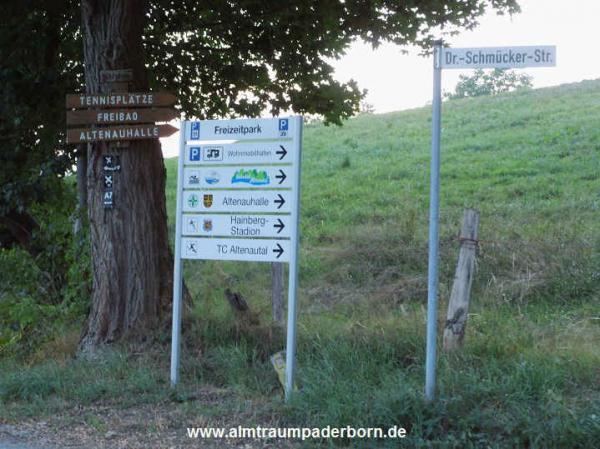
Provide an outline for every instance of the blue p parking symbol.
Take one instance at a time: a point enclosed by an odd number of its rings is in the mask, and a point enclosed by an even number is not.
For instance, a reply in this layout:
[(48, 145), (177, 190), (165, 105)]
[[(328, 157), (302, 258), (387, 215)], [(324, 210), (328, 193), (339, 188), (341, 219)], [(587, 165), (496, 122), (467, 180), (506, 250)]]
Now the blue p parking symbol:
[(200, 123), (201, 122), (197, 121), (195, 122), (191, 122), (190, 139), (193, 140), (198, 140), (200, 137)]
[(201, 159), (201, 154), (200, 147), (190, 147), (189, 151), (189, 160), (192, 161), (200, 161)]
[(289, 125), (289, 120), (287, 119), (279, 119), (279, 131), (288, 131)]

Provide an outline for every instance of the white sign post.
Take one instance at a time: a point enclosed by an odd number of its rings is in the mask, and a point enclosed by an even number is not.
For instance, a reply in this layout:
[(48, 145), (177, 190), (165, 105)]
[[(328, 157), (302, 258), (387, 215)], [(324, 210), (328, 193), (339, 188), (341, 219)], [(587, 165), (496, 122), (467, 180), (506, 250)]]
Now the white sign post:
[(294, 384), (297, 306), (298, 246), (302, 116), (288, 118), (196, 121), (183, 122), (181, 129), (178, 175), (174, 275), (171, 369), (171, 385), (177, 385), (179, 377), (181, 312), (182, 308), (182, 259), (227, 260), (258, 262), (286, 262), (290, 264), (289, 275), (285, 394), (288, 400)]
[(425, 373), (425, 396), (427, 401), (431, 402), (435, 399), (436, 376), (437, 305), (438, 274), (439, 218), (440, 158), (441, 124), (441, 77), (442, 69), (518, 68), (533, 67), (552, 67), (556, 65), (556, 46), (483, 47), (475, 48), (443, 48), (443, 41), (436, 41), (433, 54), (434, 64), (432, 114), (432, 136), (430, 178), (429, 243), (428, 264), (428, 290), (427, 333)]

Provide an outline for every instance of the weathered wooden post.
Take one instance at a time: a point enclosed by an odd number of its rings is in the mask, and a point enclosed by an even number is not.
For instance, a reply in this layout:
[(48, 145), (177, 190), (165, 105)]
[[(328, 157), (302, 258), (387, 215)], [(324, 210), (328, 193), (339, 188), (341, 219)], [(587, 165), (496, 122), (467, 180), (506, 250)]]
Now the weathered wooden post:
[(462, 346), (468, 316), (470, 293), (474, 273), (479, 219), (479, 212), (468, 208), (464, 213), (462, 226), (460, 234), (460, 247), (459, 256), (449, 303), (443, 338), (443, 346), (445, 351), (452, 351)]
[(283, 294), (284, 292), (284, 268), (283, 263), (273, 262), (272, 265), (272, 318), (274, 323), (278, 325), (284, 325), (284, 320)]

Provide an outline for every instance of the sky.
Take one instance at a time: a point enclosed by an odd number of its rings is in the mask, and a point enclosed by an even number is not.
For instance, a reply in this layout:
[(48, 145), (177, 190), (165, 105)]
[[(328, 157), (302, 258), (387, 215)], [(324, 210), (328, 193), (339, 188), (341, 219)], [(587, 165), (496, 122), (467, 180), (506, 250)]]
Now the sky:
[[(528, 68), (519, 70), (532, 76), (534, 87), (545, 87), (600, 77), (600, 0), (520, 0), (522, 12), (513, 16), (500, 16), (491, 11), (480, 19), (480, 25), (474, 30), (461, 32), (445, 41), (452, 47), (469, 47), (535, 45), (556, 45), (557, 66), (549, 68)], [(395, 111), (424, 106), (430, 103), (432, 94), (432, 58), (418, 56), (418, 51), (405, 48), (410, 54), (402, 54), (403, 48), (392, 44), (384, 44), (374, 50), (367, 44), (355, 42), (341, 59), (332, 62), (337, 80), (344, 82), (353, 79), (357, 81), (360, 88), (369, 90), (365, 101), (374, 107), (376, 113)], [(470, 74), (473, 70), (444, 70), (442, 74), (442, 90), (452, 92), (460, 74)], [(177, 155), (178, 133), (167, 139), (162, 139), (164, 156), (169, 157)]]

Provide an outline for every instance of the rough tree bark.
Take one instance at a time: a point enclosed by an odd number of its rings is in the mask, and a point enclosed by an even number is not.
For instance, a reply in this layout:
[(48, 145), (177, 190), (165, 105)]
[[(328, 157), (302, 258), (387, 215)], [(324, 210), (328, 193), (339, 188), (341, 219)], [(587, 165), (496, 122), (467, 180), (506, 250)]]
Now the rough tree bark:
[(80, 144), (78, 148), (77, 157), (77, 166), (76, 170), (77, 178), (77, 212), (74, 225), (74, 234), (79, 234), (83, 226), (82, 214), (87, 211), (87, 144)]
[[(127, 148), (111, 148), (105, 143), (91, 144), (88, 151), (87, 179), (88, 193), (87, 197), (93, 274), (93, 286), (91, 311), (80, 344), (80, 353), (92, 353), (100, 346), (124, 338), (144, 338), (170, 310), (172, 286), (172, 260), (168, 244), (165, 192), (165, 169), (159, 141), (155, 140), (131, 141)], [(104, 92), (107, 88), (100, 85), (100, 70), (131, 68), (133, 73), (132, 91), (147, 91), (148, 83), (143, 57), (142, 37), (147, 1), (139, 0), (82, 0), (81, 4), (84, 47), (86, 92), (90, 94)], [(114, 175), (114, 209), (105, 209), (102, 202), (103, 182), (102, 154), (120, 155), (121, 171)]]

